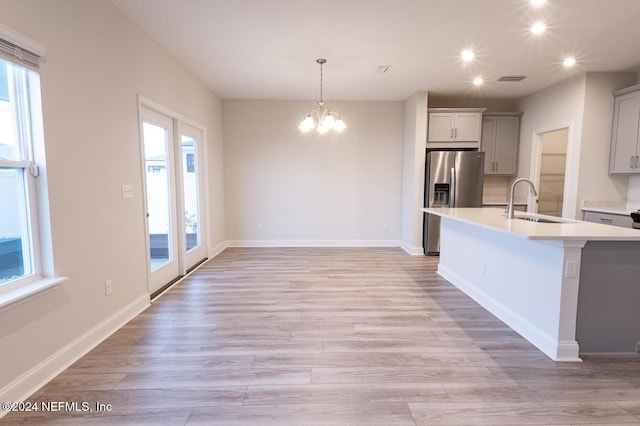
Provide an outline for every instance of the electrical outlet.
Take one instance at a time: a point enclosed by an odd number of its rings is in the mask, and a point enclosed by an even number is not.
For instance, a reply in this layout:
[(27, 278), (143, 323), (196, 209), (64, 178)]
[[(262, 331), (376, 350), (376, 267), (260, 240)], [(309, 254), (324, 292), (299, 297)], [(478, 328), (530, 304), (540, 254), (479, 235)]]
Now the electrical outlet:
[(258, 231), (262, 231), (263, 230), (263, 226), (262, 223), (258, 223), (257, 225), (257, 229)]
[(134, 189), (133, 185), (122, 185), (121, 190), (122, 195), (122, 199), (129, 199), (134, 197)]
[(105, 296), (110, 296), (112, 293), (113, 289), (112, 284), (112, 280), (107, 280), (105, 283)]
[(565, 273), (565, 278), (576, 278), (577, 276), (577, 262), (575, 261), (568, 261), (566, 262)]

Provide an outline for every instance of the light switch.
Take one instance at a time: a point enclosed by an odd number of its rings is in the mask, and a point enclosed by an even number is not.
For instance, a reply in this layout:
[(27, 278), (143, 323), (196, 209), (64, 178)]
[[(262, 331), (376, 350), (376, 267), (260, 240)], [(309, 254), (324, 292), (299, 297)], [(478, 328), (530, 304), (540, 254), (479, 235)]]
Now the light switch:
[(122, 199), (129, 199), (134, 197), (134, 189), (133, 185), (122, 185)]

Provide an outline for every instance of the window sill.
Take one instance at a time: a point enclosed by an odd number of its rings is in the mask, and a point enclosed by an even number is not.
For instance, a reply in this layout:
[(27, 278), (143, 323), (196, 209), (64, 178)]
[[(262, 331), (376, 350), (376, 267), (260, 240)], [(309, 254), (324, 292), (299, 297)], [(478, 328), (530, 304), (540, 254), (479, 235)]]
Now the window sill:
[(55, 289), (57, 285), (61, 284), (69, 278), (66, 277), (56, 277), (52, 278), (42, 278), (28, 284), (22, 285), (16, 288), (0, 294), (0, 310), (2, 310), (25, 301), (30, 298), (38, 296)]

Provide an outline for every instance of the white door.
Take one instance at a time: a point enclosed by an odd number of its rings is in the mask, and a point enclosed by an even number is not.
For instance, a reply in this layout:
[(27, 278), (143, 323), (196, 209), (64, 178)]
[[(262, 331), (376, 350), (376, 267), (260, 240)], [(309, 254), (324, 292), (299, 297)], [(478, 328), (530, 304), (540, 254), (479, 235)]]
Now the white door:
[(180, 239), (183, 243), (181, 251), (184, 256), (184, 274), (207, 257), (207, 247), (204, 240), (205, 231), (204, 208), (204, 135), (202, 129), (180, 122), (180, 139), (178, 156), (182, 159), (181, 164), (181, 181), (180, 185), (182, 199), (180, 210), (184, 219), (183, 234)]
[(140, 111), (141, 117), (142, 145), (144, 158), (144, 170), (146, 202), (147, 230), (147, 242), (149, 277), (149, 294), (154, 294), (181, 275), (179, 260), (178, 225), (175, 165), (174, 126), (171, 118), (142, 107)]

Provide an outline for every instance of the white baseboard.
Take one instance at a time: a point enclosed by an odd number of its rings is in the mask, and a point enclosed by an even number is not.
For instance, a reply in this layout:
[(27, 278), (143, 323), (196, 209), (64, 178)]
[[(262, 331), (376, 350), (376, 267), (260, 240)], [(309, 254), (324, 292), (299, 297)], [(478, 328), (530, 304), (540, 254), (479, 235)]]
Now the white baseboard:
[(458, 274), (440, 263), (436, 272), (466, 294), (483, 307), (494, 315), (552, 359), (555, 361), (572, 362), (580, 362), (581, 360), (578, 355), (579, 349), (576, 342), (558, 341), (523, 317), (464, 279)]
[(400, 247), (408, 254), (413, 256), (424, 255), (424, 251), (422, 247), (415, 247), (408, 245), (407, 245), (402, 242), (401, 241)]
[(229, 240), (226, 247), (400, 247), (400, 242), (397, 240)]
[[(85, 333), (35, 366), (12, 382), (3, 387), (0, 391), (0, 401), (23, 401), (111, 335), (143, 311), (150, 306), (149, 295), (144, 294), (134, 301)], [(0, 418), (8, 412), (0, 410)]]
[(209, 259), (211, 259), (215, 257), (227, 248), (227, 241), (222, 241), (215, 246), (209, 250)]

